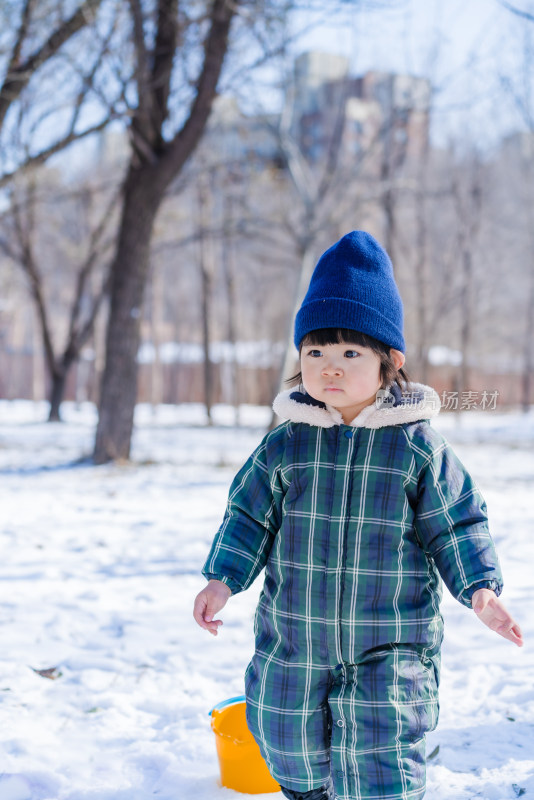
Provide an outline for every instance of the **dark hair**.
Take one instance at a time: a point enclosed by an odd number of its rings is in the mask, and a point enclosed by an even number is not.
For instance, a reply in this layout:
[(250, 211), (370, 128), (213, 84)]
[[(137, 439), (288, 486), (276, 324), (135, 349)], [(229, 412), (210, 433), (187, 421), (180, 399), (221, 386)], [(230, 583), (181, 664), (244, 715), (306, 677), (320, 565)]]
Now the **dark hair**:
[[(381, 386), (385, 389), (396, 383), (403, 392), (410, 386), (410, 378), (405, 368), (397, 369), (391, 356), (391, 347), (366, 334), (343, 328), (326, 328), (313, 331), (305, 335), (299, 346), (299, 359), (304, 346), (315, 345), (322, 346), (343, 343), (357, 345), (369, 348), (375, 352), (380, 358), (380, 368)], [(286, 380), (291, 387), (302, 383), (302, 374), (300, 370), (298, 373)]]

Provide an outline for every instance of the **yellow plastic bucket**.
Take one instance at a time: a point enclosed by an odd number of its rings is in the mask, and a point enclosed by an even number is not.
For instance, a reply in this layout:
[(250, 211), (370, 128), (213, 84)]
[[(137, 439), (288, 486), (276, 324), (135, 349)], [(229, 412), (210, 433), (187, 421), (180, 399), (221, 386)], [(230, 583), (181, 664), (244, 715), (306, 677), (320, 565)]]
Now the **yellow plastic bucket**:
[(271, 793), (280, 791), (280, 786), (272, 777), (246, 722), (246, 705), (244, 695), (224, 701), (213, 708), (210, 712), (212, 718), (211, 726), (216, 738), (216, 745), (222, 785), (240, 792), (251, 794)]

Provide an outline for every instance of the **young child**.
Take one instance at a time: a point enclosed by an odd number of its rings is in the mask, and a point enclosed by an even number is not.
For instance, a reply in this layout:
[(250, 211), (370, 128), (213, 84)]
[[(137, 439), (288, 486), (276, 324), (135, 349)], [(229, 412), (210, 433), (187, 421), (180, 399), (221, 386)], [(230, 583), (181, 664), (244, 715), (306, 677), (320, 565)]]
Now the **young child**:
[(473, 608), (483, 623), (521, 647), (521, 630), (498, 599), (502, 586), (500, 568), (488, 529), (485, 504), (473, 481), (444, 439), (428, 423), (439, 411), (439, 398), (430, 387), (408, 383), (404, 370), (403, 309), (388, 255), (370, 234), (354, 230), (331, 247), (319, 260), (295, 324), (295, 343), (300, 353), (302, 391), (282, 391), (273, 408), (286, 421), (268, 434), (237, 475), (231, 487), (226, 515), (202, 571), (209, 583), (194, 601), (196, 622), (215, 636), (222, 621), (214, 618), (232, 595), (247, 588), (265, 566), (265, 580), (255, 617), (255, 652), (245, 674), (248, 724), (272, 774), (291, 800), (416, 800), (425, 794), (425, 734), (437, 725), (440, 646), (444, 627), (440, 612), (441, 578), (458, 601)]

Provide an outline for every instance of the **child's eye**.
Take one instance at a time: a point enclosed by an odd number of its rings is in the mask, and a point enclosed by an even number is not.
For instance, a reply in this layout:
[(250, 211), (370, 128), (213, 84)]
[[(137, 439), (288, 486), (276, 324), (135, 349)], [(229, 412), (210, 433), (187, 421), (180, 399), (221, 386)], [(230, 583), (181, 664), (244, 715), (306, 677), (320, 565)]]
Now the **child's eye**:
[(360, 355), (359, 354), (357, 351), (353, 350), (347, 350), (346, 352), (345, 350), (344, 356), (348, 358), (356, 358)]
[(308, 355), (314, 358), (317, 358), (321, 356), (322, 354), (320, 350), (316, 349), (308, 351)]

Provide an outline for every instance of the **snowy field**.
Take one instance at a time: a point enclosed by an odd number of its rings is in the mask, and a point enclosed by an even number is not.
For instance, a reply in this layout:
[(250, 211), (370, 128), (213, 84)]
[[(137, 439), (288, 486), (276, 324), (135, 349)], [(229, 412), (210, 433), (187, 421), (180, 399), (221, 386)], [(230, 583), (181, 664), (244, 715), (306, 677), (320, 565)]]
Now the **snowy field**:
[[(2, 556), (0, 608), (2, 640), (0, 652), (0, 800), (237, 800), (246, 796), (219, 786), (215, 747), (208, 712), (215, 703), (243, 692), (243, 674), (253, 648), (252, 618), (261, 583), (231, 600), (222, 614), (225, 623), (217, 639), (196, 626), (191, 615), (193, 599), (205, 582), (199, 572), (221, 518), (232, 475), (261, 438), (270, 410), (243, 408), (243, 427), (234, 428), (231, 409), (217, 408), (217, 427), (206, 428), (200, 407), (138, 409), (132, 464), (94, 467), (88, 461), (94, 433), (94, 408), (65, 406), (66, 424), (45, 425), (46, 406), (0, 402), (0, 493)], [(443, 604), (446, 627), (442, 677), (440, 726), (428, 739), (427, 752), (436, 754), (429, 762), (427, 800), (503, 800), (523, 796), (534, 799), (534, 414), (526, 416), (464, 411), (460, 426), (444, 414), (435, 425), (445, 432), (485, 494), (505, 576), (504, 600), (523, 627), (526, 643), (522, 651), (491, 633), (467, 610), (447, 596)], [(34, 671), (54, 668), (51, 679)], [(268, 794), (264, 800), (280, 800), (281, 794)]]

